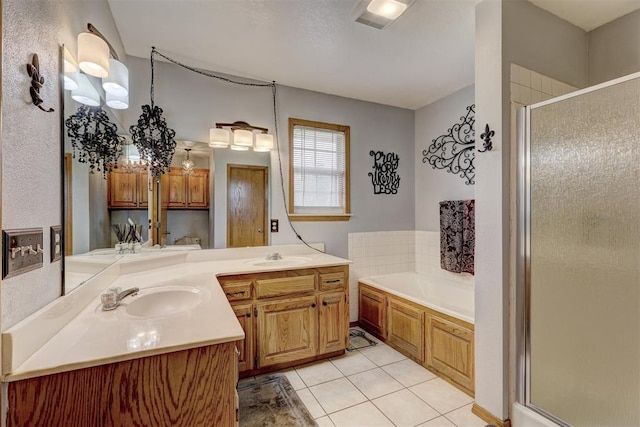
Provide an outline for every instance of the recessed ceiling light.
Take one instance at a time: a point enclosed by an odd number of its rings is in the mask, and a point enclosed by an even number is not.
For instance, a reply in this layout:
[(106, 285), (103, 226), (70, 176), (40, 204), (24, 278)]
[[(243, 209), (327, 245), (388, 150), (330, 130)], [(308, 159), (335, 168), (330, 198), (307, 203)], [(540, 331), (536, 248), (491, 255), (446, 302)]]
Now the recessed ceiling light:
[(372, 0), (367, 7), (367, 11), (384, 17), (388, 19), (393, 20), (397, 19), (407, 8), (407, 4), (394, 0)]

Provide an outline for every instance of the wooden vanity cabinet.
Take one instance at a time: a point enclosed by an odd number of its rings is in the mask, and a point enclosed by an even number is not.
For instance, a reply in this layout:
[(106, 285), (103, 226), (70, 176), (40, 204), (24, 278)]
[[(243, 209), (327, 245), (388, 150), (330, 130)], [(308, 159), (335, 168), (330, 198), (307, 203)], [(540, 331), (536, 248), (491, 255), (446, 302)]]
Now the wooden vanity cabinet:
[[(246, 339), (237, 343), (241, 354), (239, 366), (240, 376), (248, 376), (315, 360), (338, 355), (343, 352), (348, 344), (348, 266), (338, 266), (235, 275), (219, 276), (218, 279), (246, 334)], [(250, 308), (254, 311), (250, 318)], [(253, 362), (247, 358), (254, 356)]]
[(147, 170), (143, 170), (132, 172), (128, 172), (121, 168), (117, 168), (108, 173), (107, 185), (108, 189), (108, 208), (113, 209), (144, 209), (148, 208), (148, 175)]
[(163, 192), (163, 195), (167, 201), (167, 205), (168, 209), (205, 209), (209, 207), (209, 169), (194, 169), (190, 175), (184, 175), (182, 168), (176, 167), (171, 167), (168, 173), (161, 176)]
[(8, 427), (39, 426), (230, 426), (237, 425), (238, 409), (235, 390), (237, 378), (235, 343), (224, 343), (145, 357), (16, 381), (8, 383), (8, 410), (5, 423)]
[(381, 339), (386, 341), (386, 298), (384, 294), (366, 286), (360, 285), (359, 288), (359, 324), (366, 330)]
[(166, 197), (168, 208), (181, 208), (186, 209), (187, 205), (186, 185), (187, 177), (183, 173), (181, 168), (174, 168), (172, 167), (166, 175), (165, 185), (165, 189), (164, 193)]

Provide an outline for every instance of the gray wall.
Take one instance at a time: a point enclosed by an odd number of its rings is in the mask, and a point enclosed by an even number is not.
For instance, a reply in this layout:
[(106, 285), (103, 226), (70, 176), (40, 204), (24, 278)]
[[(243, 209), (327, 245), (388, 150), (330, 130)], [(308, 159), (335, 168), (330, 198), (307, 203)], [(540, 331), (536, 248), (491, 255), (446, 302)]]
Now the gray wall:
[[(415, 188), (415, 226), (416, 230), (439, 231), (439, 202), (445, 200), (458, 200), (475, 199), (474, 185), (466, 185), (466, 180), (445, 170), (435, 169), (427, 163), (422, 162), (422, 152), (430, 146), (433, 140), (441, 135), (446, 134), (453, 125), (460, 122), (460, 118), (465, 116), (467, 112), (466, 107), (474, 104), (475, 88), (471, 85), (449, 96), (415, 111)], [(482, 142), (479, 138), (480, 132), (476, 127), (476, 146), (481, 146)]]
[[(49, 226), (62, 224), (61, 203), (60, 113), (58, 79), (59, 45), (63, 43), (75, 54), (77, 34), (85, 30), (87, 22), (94, 23), (111, 42), (120, 54), (124, 51), (106, 0), (82, 1), (3, 0), (2, 4), (3, 22), (2, 87), (2, 229), (43, 227), (45, 255), (42, 268), (2, 281), (2, 331), (8, 328), (61, 295), (61, 263), (49, 263)], [(46, 82), (41, 92), (45, 107), (55, 107), (55, 113), (45, 113), (34, 107), (29, 96), (29, 79), (24, 65), (32, 60), (32, 53), (37, 53), (40, 61), (40, 71)]]
[[(348, 257), (347, 233), (354, 231), (405, 230), (414, 228), (414, 134), (413, 111), (278, 85), (278, 128), (285, 187), (288, 187), (288, 118), (293, 117), (347, 125), (351, 126), (351, 204), (353, 216), (348, 222), (294, 222), (295, 226), (304, 239), (310, 242), (325, 242), (328, 252), (339, 256)], [(271, 90), (241, 87), (196, 74), (173, 65), (156, 61), (155, 103), (163, 108), (169, 126), (175, 129), (177, 139), (208, 141), (208, 130), (218, 122), (230, 122), (242, 120), (256, 126), (266, 127), (274, 132)], [(401, 178), (399, 195), (374, 195), (368, 173), (372, 166), (369, 150), (393, 151), (400, 156), (399, 171)], [(141, 111), (140, 105), (149, 103), (150, 67), (148, 58), (129, 57), (131, 96), (125, 119), (126, 124), (135, 123)], [(270, 160), (271, 204), (271, 218), (280, 219), (280, 232), (270, 235), (271, 244), (300, 243), (288, 226), (284, 210), (277, 152), (272, 151)], [(226, 225), (220, 233), (221, 226), (216, 218), (216, 247), (220, 242), (219, 238), (226, 237)], [(214, 196), (217, 214), (222, 203), (226, 204), (226, 197)]]
[(593, 30), (589, 34), (589, 84), (594, 85), (626, 75), (640, 71), (640, 9)]

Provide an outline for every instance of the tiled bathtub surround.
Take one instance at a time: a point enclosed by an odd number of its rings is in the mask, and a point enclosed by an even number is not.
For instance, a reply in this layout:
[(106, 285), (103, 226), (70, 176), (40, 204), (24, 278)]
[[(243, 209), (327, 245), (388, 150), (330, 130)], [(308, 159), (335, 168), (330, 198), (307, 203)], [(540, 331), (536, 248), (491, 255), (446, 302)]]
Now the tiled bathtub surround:
[(358, 316), (358, 278), (375, 275), (413, 271), (433, 277), (439, 277), (466, 283), (474, 283), (474, 276), (466, 273), (451, 273), (440, 268), (440, 232), (410, 230), (408, 231), (396, 231), (349, 233), (348, 239), (349, 259), (353, 262), (350, 266), (350, 321), (356, 321)]
[(524, 105), (529, 105), (572, 92), (579, 89), (575, 87), (523, 67), (512, 63), (510, 66), (510, 82), (511, 100)]

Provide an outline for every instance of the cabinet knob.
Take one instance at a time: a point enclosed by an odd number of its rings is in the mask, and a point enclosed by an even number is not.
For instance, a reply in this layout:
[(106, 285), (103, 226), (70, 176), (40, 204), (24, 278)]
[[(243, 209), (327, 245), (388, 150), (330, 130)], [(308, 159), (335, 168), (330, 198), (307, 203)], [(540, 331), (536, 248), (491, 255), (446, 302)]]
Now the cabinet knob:
[(311, 307), (314, 308), (316, 307), (316, 303), (312, 303)]
[(246, 313), (245, 317), (248, 318), (252, 317), (251, 316), (251, 313)]
[(322, 305), (324, 306), (328, 306), (328, 303), (325, 301), (323, 301)]

